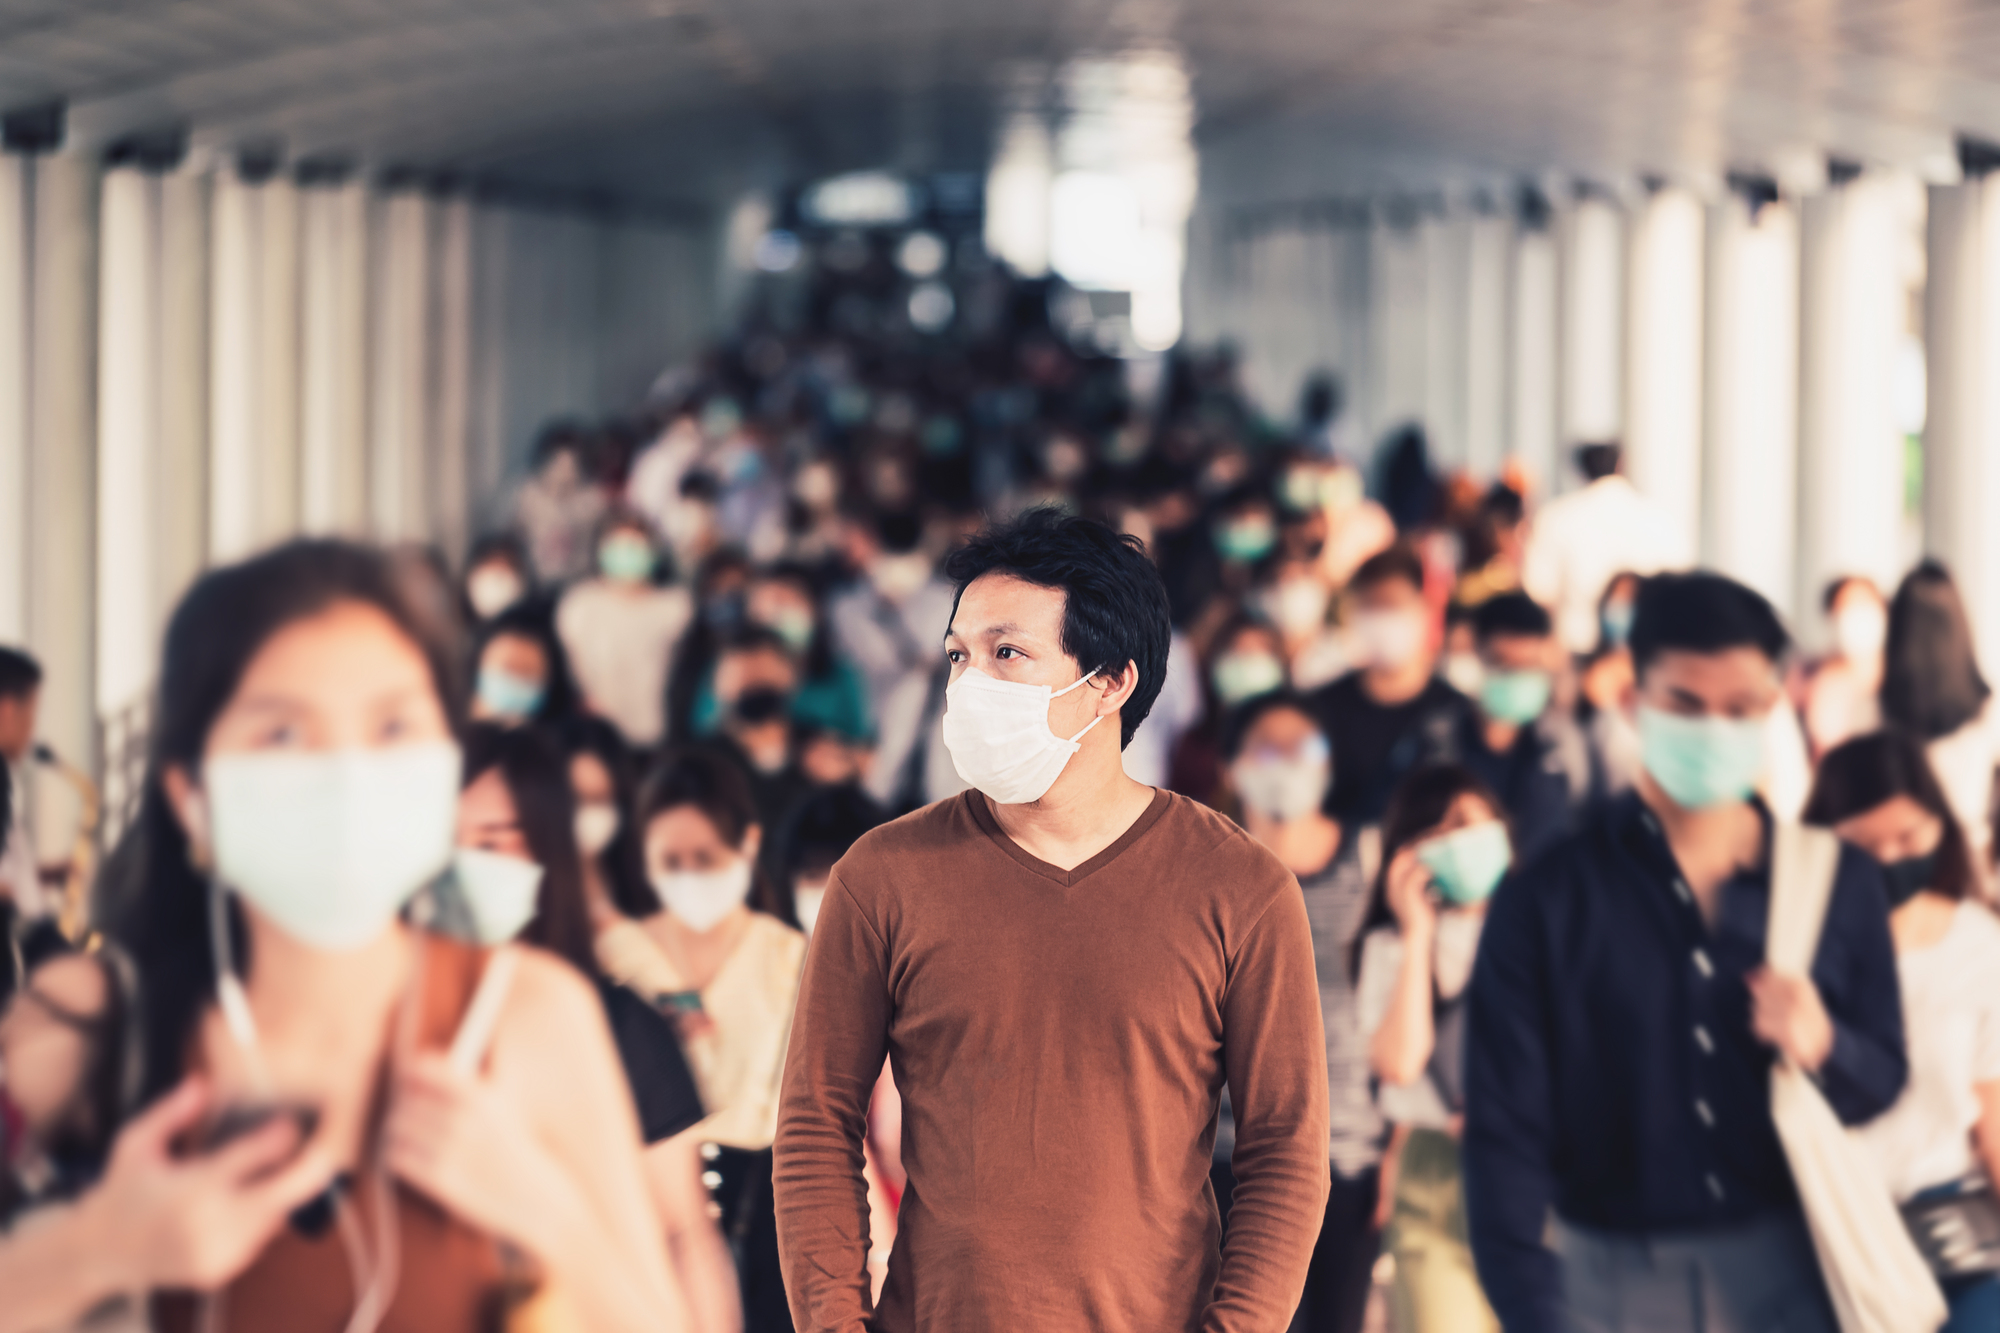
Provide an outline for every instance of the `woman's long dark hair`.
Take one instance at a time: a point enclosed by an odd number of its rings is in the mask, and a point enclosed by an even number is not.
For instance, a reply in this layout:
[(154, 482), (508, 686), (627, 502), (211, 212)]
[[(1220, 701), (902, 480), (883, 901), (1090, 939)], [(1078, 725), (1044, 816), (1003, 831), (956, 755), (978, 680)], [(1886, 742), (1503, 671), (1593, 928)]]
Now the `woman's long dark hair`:
[(637, 817), (638, 768), (634, 754), (615, 725), (593, 714), (578, 714), (565, 721), (559, 733), (566, 755), (572, 760), (586, 753), (600, 761), (611, 778), (614, 800), (619, 816), (619, 827), (611, 843), (599, 854), (598, 861), (607, 891), (616, 909), (637, 920), (661, 911), (661, 905), (645, 874), (641, 826)]
[[(153, 722), (152, 747), (138, 815), (108, 863), (98, 899), (113, 906), (105, 932), (123, 944), (139, 972), (140, 1012), (145, 1018), (143, 1099), (149, 1099), (177, 1083), (200, 1014), (214, 991), (215, 967), (210, 944), (207, 877), (191, 862), (189, 842), (165, 794), (161, 775), (171, 767), (198, 774), (210, 729), (233, 695), (252, 660), (278, 631), (348, 602), (384, 613), (425, 656), (447, 719), (454, 727), (463, 714), (463, 691), (457, 655), (434, 619), (413, 603), (393, 558), (378, 549), (341, 541), (298, 541), (203, 575), (183, 597), (167, 628)], [(241, 916), (231, 905), (238, 964), (246, 973), (252, 964)], [(131, 878), (122, 884), (108, 879), (114, 867)]]
[(1937, 847), (1931, 890), (1953, 899), (1978, 898), (1978, 881), (1968, 840), (1930, 763), (1923, 743), (1906, 732), (1890, 730), (1871, 733), (1840, 744), (1822, 758), (1802, 819), (1805, 823), (1829, 828), (1873, 809), (1900, 795), (1906, 797), (1943, 822), (1943, 836)]
[(468, 787), (490, 771), (497, 771), (509, 793), (530, 857), (544, 870), (534, 914), (518, 938), (558, 954), (589, 976), (597, 975), (593, 938), (584, 892), (582, 860), (575, 836), (575, 801), (563, 752), (553, 739), (537, 730), (479, 722), (467, 727), (464, 740), (463, 783)]
[(1978, 668), (1973, 635), (1961, 597), (1946, 567), (1934, 561), (1925, 561), (1904, 578), (1890, 604), (1880, 705), (1885, 722), (1907, 730), (1925, 742), (1947, 736), (1978, 716), (1993, 692)]
[[(759, 820), (749, 780), (735, 760), (715, 748), (696, 746), (667, 752), (642, 784), (637, 807), (637, 833), (643, 842), (645, 830), (655, 818), (677, 807), (691, 807), (703, 813), (724, 843), (741, 852), (747, 831)], [(796, 927), (797, 923), (788, 894), (781, 898), (762, 869), (760, 857), (752, 861), (752, 885), (747, 905)], [(774, 836), (775, 830), (764, 830), (764, 837)]]
[(1380, 926), (1396, 927), (1397, 921), (1387, 899), (1388, 870), (1398, 854), (1442, 823), (1460, 796), (1476, 796), (1503, 822), (1506, 811), (1489, 787), (1466, 767), (1448, 762), (1420, 767), (1406, 777), (1391, 797), (1381, 827), (1381, 848), (1366, 911), (1351, 947), (1350, 976), (1358, 981), (1362, 952), (1367, 935)]

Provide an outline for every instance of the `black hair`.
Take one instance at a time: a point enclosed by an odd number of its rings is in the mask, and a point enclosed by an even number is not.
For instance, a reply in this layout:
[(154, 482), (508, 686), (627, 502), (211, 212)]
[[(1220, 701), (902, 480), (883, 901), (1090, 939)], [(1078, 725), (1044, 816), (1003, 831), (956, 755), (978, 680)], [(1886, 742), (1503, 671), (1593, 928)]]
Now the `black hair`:
[(619, 815), (619, 827), (611, 842), (598, 856), (598, 865), (613, 905), (622, 913), (638, 920), (661, 910), (659, 899), (647, 880), (643, 862), (642, 842), (635, 814), (639, 781), (637, 758), (617, 727), (606, 719), (587, 713), (577, 713), (562, 721), (558, 734), (570, 760), (584, 754), (593, 755), (612, 778), (613, 799)]
[(543, 697), (540, 705), (527, 721), (555, 724), (575, 711), (576, 694), (564, 647), (550, 625), (544, 611), (531, 605), (516, 604), (484, 624), (476, 636), (469, 663), (470, 679), (475, 689), (480, 665), (486, 651), (495, 640), (504, 637), (521, 638), (535, 643), (542, 653), (546, 666)]
[(1588, 482), (1594, 482), (1616, 474), (1619, 470), (1622, 462), (1622, 446), (1615, 442), (1584, 443), (1576, 448), (1574, 456), (1577, 469)]
[(1906, 575), (1889, 606), (1883, 678), (1879, 695), (1884, 720), (1908, 729), (1923, 740), (1934, 740), (1953, 733), (1979, 715), (1993, 692), (1979, 670), (1971, 627), (1960, 595), (1946, 567), (1928, 560)]
[(1302, 695), (1286, 687), (1280, 687), (1249, 699), (1230, 711), (1224, 723), (1220, 753), (1225, 762), (1233, 761), (1239, 756), (1250, 732), (1258, 721), (1271, 712), (1282, 710), (1296, 711), (1306, 717), (1324, 737), (1328, 734), (1319, 714)]
[(462, 787), (469, 787), (490, 771), (497, 771), (509, 794), (530, 858), (543, 869), (534, 915), (518, 937), (561, 956), (588, 976), (597, 974), (588, 907), (584, 895), (582, 861), (575, 837), (575, 801), (564, 753), (550, 736), (536, 729), (479, 722), (467, 726), (463, 744)]
[(1398, 854), (1440, 824), (1460, 797), (1470, 795), (1477, 797), (1504, 823), (1508, 812), (1488, 785), (1469, 769), (1453, 762), (1422, 766), (1405, 777), (1389, 799), (1381, 826), (1379, 860), (1372, 882), (1368, 905), (1354, 938), (1349, 961), (1351, 977), (1358, 981), (1362, 952), (1368, 934), (1379, 927), (1397, 924), (1387, 898), (1388, 870)]
[(1831, 827), (1876, 808), (1902, 795), (1942, 821), (1944, 833), (1937, 847), (1933, 883), (1924, 886), (1953, 899), (1980, 898), (1979, 883), (1969, 842), (1931, 765), (1922, 742), (1904, 731), (1885, 730), (1850, 739), (1831, 750), (1821, 759), (1811, 792), (1801, 817), (1804, 824)]
[(1171, 628), (1165, 585), (1138, 539), (1089, 519), (1074, 517), (1053, 506), (1037, 506), (1009, 522), (988, 526), (947, 558), (944, 572), (955, 584), (952, 619), (967, 585), (989, 573), (1004, 573), (1064, 593), (1062, 648), (1084, 672), (1117, 673), (1129, 662), (1137, 665), (1137, 684), (1120, 711), (1121, 748), (1128, 742), (1157, 699), (1165, 678)]
[(23, 650), (0, 646), (0, 699), (18, 699), (33, 693), (42, 684), (43, 672), (38, 662)]
[[(748, 829), (760, 823), (752, 787), (741, 765), (716, 747), (696, 746), (668, 751), (641, 784), (637, 807), (637, 832), (642, 841), (652, 820), (677, 807), (693, 807), (705, 816), (725, 843), (741, 852)], [(789, 897), (780, 898), (763, 870), (761, 856), (752, 862), (752, 885), (748, 905), (796, 926), (796, 914), (789, 912)]]
[(830, 868), (866, 833), (887, 819), (881, 807), (856, 785), (844, 784), (817, 790), (798, 805), (786, 821), (780, 842), (776, 891), (795, 915), (793, 880), (799, 873)]
[(1493, 638), (1507, 635), (1538, 638), (1547, 638), (1553, 631), (1553, 621), (1548, 611), (1527, 594), (1515, 591), (1496, 594), (1478, 605), (1471, 614), (1475, 637), (1483, 645)]
[[(344, 602), (368, 606), (387, 616), (425, 658), (446, 718), (455, 728), (464, 711), (459, 655), (415, 605), (390, 556), (378, 548), (340, 541), (303, 539), (205, 574), (183, 596), (167, 628), (151, 732), (151, 750), (137, 817), (105, 865), (132, 877), (130, 883), (101, 882), (97, 898), (118, 908), (106, 930), (127, 949), (137, 968), (145, 1023), (144, 1095), (153, 1096), (177, 1083), (192, 1034), (215, 985), (207, 878), (192, 864), (188, 839), (166, 796), (162, 777), (169, 767), (198, 772), (210, 729), (235, 693), (245, 671), (272, 636)], [(253, 963), (234, 904), (230, 908), (239, 966), (246, 974)]]
[(1820, 601), (1822, 610), (1825, 614), (1831, 615), (1840, 596), (1850, 584), (1860, 584), (1880, 597), (1880, 590), (1873, 580), (1864, 575), (1844, 574), (1830, 579), (1823, 587)]
[(1752, 648), (1776, 665), (1785, 655), (1791, 641), (1775, 610), (1762, 595), (1735, 580), (1708, 571), (1657, 574), (1641, 581), (1629, 643), (1636, 675), (1642, 675), (1663, 652), (1674, 651), (1714, 654), (1737, 648)]
[(1360, 593), (1396, 580), (1406, 582), (1421, 594), (1426, 586), (1422, 558), (1409, 545), (1398, 543), (1378, 552), (1361, 563), (1349, 578), (1347, 589), (1349, 593)]

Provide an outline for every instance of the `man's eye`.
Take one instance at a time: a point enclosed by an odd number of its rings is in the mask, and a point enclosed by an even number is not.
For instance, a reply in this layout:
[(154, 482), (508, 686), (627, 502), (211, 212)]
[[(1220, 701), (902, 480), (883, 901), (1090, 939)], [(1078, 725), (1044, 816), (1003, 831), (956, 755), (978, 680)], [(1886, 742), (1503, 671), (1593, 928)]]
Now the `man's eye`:
[(963, 660), (964, 655), (961, 650), (952, 649), (948, 649), (947, 654), (948, 662), (957, 663)]
[(1006, 660), (1012, 657), (1016, 657), (1020, 655), (1017, 650), (1007, 646), (1003, 646), (996, 654), (996, 657)]

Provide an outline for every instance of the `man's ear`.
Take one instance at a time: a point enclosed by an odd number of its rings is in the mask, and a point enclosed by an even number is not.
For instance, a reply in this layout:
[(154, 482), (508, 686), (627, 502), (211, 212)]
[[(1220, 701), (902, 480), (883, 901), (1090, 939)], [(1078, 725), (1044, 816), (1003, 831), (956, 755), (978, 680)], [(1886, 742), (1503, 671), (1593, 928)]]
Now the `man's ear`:
[(1103, 692), (1100, 697), (1100, 713), (1121, 707), (1131, 698), (1137, 687), (1139, 673), (1135, 660), (1129, 660), (1117, 673), (1101, 673), (1097, 679), (1103, 682)]

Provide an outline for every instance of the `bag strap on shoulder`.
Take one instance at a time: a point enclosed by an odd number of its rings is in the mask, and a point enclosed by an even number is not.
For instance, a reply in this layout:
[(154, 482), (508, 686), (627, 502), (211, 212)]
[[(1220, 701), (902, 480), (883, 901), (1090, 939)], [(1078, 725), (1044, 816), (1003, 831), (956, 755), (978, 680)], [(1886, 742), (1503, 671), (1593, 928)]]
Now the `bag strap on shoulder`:
[(1839, 863), (1839, 843), (1832, 831), (1779, 820), (1773, 824), (1771, 887), (1765, 958), (1772, 970), (1800, 976), (1810, 975)]

